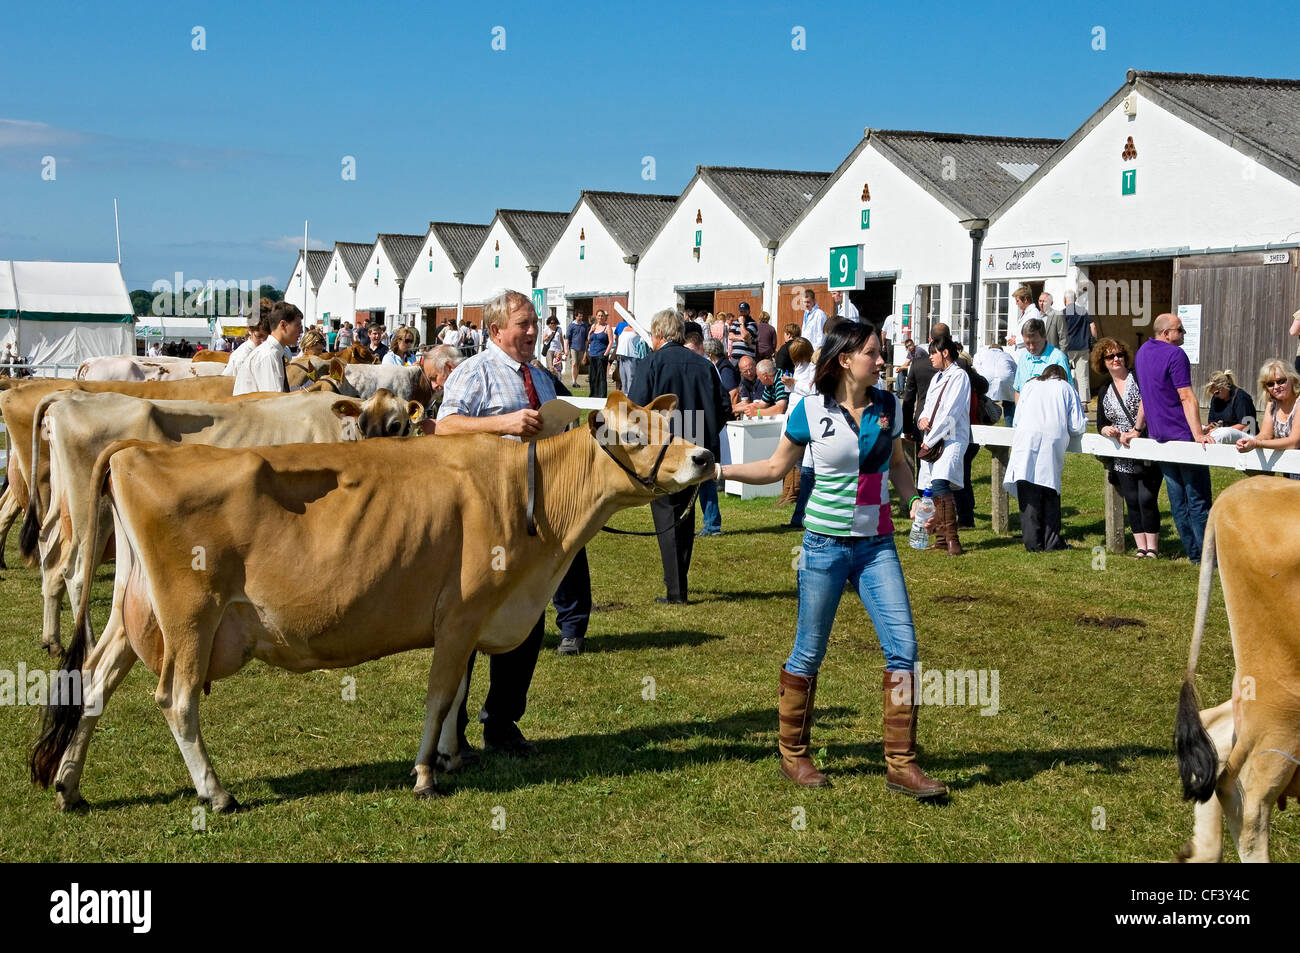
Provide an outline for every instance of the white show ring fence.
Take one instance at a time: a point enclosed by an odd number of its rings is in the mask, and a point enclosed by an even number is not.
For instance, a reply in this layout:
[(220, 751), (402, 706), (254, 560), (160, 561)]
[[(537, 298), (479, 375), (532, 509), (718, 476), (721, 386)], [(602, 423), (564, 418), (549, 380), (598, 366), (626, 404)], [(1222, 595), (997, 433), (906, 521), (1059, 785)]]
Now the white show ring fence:
[[(1187, 441), (1161, 443), (1147, 438), (1135, 438), (1127, 449), (1114, 439), (1095, 433), (1086, 433), (1070, 440), (1066, 451), (1095, 457), (1126, 458), (1141, 461), (1203, 465), (1259, 474), (1300, 474), (1300, 450), (1252, 450), (1241, 454), (1233, 445), (1203, 444)], [(1002, 484), (1014, 434), (1014, 428), (974, 424), (971, 428), (972, 441), (988, 449), (993, 457), (991, 478), (992, 490), (992, 527), (995, 533), (1008, 533), (1008, 495)], [(1125, 549), (1125, 510), (1122, 495), (1110, 484), (1104, 469), (1102, 474), (1105, 496), (1106, 546), (1110, 553), (1123, 553)]]

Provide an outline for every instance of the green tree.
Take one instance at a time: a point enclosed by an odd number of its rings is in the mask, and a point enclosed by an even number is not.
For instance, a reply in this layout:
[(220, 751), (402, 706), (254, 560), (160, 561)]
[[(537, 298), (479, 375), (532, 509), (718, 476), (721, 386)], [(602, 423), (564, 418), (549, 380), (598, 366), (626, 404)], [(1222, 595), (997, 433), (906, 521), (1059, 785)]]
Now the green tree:
[(134, 315), (139, 316), (150, 315), (152, 304), (154, 297), (154, 292), (146, 290), (140, 289), (129, 292)]
[(283, 293), (270, 284), (262, 284), (259, 290), (259, 298), (264, 297), (274, 302), (283, 300)]

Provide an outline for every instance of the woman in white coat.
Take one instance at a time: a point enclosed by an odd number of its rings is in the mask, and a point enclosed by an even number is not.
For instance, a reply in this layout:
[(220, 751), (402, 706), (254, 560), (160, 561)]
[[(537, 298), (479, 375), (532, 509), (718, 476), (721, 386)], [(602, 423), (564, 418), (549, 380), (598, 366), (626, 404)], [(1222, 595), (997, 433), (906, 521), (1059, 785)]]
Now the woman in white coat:
[(1060, 483), (1069, 437), (1085, 433), (1087, 421), (1076, 390), (1069, 384), (1063, 367), (1052, 365), (1023, 386), (1016, 412), (1013, 442), (1003, 486), (1019, 500), (1023, 543), (1027, 551), (1036, 552), (1069, 548), (1061, 537), (1060, 510)]
[[(958, 535), (957, 518), (953, 490), (964, 485), (964, 455), (970, 442), (971, 387), (968, 373), (956, 362), (961, 349), (950, 336), (944, 335), (930, 344), (930, 363), (939, 373), (931, 380), (918, 428), (925, 436), (920, 452), (920, 486), (929, 486), (935, 507), (936, 538), (930, 550), (946, 550), (949, 555), (958, 556), (963, 552)], [(939, 447), (942, 440), (941, 454), (931, 462), (924, 459), (931, 448)]]

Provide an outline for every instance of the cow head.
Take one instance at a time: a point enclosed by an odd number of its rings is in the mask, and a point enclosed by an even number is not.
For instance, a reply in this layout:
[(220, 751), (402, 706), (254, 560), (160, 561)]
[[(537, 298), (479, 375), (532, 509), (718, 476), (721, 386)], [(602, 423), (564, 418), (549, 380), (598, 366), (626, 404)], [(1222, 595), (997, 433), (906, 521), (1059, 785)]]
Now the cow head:
[(673, 493), (714, 477), (716, 460), (711, 452), (672, 435), (673, 429), (689, 433), (694, 432), (688, 423), (672, 429), (672, 421), (678, 414), (676, 395), (662, 395), (645, 407), (639, 407), (618, 391), (608, 397), (605, 409), (590, 414), (588, 426), (594, 439), (640, 489), (658, 495)]
[(409, 435), (414, 427), (424, 419), (425, 414), (423, 406), (416, 401), (402, 402), (386, 389), (381, 388), (369, 399), (363, 402), (352, 400), (339, 400), (332, 405), (332, 410), (346, 424), (351, 423), (354, 435), (349, 434), (345, 426), (345, 437), (349, 439), (361, 439), (379, 437), (399, 437)]

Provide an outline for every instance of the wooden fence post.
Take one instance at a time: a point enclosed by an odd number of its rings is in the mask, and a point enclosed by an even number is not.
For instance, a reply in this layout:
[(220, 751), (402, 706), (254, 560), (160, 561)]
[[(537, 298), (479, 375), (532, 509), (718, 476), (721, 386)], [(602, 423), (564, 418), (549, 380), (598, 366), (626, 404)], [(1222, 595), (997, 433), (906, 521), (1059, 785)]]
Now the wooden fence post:
[(1003, 484), (1010, 453), (1010, 447), (988, 446), (991, 457), (991, 520), (993, 533), (1004, 535), (1009, 532), (1008, 495)]
[(1103, 491), (1105, 503), (1105, 535), (1107, 552), (1114, 554), (1123, 554), (1125, 550), (1125, 503), (1118, 489), (1109, 482), (1109, 471), (1103, 469)]

